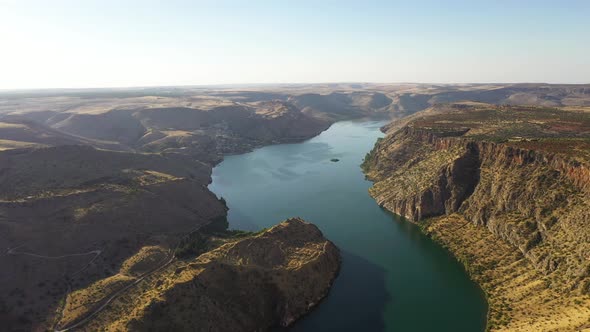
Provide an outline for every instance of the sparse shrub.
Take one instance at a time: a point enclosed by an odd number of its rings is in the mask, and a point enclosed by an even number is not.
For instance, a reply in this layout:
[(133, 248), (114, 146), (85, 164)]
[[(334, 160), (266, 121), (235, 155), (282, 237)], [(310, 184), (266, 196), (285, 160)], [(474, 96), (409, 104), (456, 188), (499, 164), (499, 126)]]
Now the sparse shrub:
[(199, 255), (203, 253), (207, 250), (207, 245), (208, 239), (199, 232), (195, 232), (184, 238), (177, 247), (175, 251), (175, 256), (181, 258)]

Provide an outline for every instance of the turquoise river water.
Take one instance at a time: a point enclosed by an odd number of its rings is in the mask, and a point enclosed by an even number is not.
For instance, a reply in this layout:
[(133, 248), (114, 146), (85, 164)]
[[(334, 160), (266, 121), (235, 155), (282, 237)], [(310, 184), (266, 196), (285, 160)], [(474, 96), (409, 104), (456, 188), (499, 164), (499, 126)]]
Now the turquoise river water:
[(228, 218), (232, 229), (254, 230), (269, 227), (289, 217), (298, 216), (316, 224), (326, 236), (341, 249), (343, 261), (340, 273), (326, 299), (313, 311), (291, 327), (289, 331), (374, 331), (419, 332), (423, 331), (476, 332), (485, 330), (487, 304), (480, 289), (470, 279), (459, 263), (443, 248), (421, 233), (418, 227), (381, 209), (367, 193), (371, 183), (365, 179), (360, 167), (363, 158), (382, 134), (379, 129), (385, 122), (364, 120), (338, 122), (316, 137), (301, 143), (267, 146), (245, 154), (229, 156), (213, 170), (213, 181), (209, 188), (219, 196), (225, 198), (229, 207)]

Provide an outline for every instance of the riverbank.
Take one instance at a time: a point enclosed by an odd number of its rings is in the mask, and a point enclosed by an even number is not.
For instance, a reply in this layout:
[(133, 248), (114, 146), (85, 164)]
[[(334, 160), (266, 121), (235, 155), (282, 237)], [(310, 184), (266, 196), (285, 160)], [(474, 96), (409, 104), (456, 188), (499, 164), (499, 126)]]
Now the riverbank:
[[(590, 328), (590, 314), (588, 251), (588, 169), (583, 150), (585, 141), (581, 130), (589, 121), (587, 114), (568, 110), (497, 106), (473, 103), (442, 105), (408, 119), (400, 126), (391, 130), (366, 157), (363, 169), (375, 183), (370, 192), (378, 204), (420, 226), (424, 232), (443, 245), (461, 261), (470, 275), (485, 291), (490, 305), (487, 329), (493, 331), (570, 331)], [(551, 126), (553, 122), (569, 120), (568, 127)], [(512, 138), (512, 134), (526, 132), (528, 138)]]
[(472, 224), (459, 215), (454, 214), (449, 216), (434, 218), (426, 222), (422, 227), (426, 234), (449, 250), (465, 267), (472, 279), (480, 285), (485, 292), (489, 304), (487, 331), (515, 332), (520, 331), (578, 331), (590, 327), (590, 297), (582, 295), (564, 296), (563, 293), (550, 287), (550, 278), (539, 273), (524, 256), (509, 245), (500, 241), (486, 229)]
[[(378, 130), (386, 122), (364, 121), (345, 121), (336, 123), (316, 137), (301, 143), (268, 146), (246, 154), (229, 156), (213, 170), (213, 181), (209, 189), (227, 201), (230, 227), (256, 231), (288, 216), (298, 215), (318, 226), (326, 236), (340, 248), (342, 253), (342, 265), (340, 273), (329, 294), (315, 310), (293, 325), (290, 331), (332, 330), (337, 331), (483, 331), (485, 326), (486, 303), (479, 288), (468, 277), (460, 264), (445, 250), (422, 233), (417, 226), (406, 223), (380, 208), (366, 191), (373, 184), (366, 180), (359, 167), (363, 156), (383, 134)], [(337, 163), (330, 160), (339, 159)]]

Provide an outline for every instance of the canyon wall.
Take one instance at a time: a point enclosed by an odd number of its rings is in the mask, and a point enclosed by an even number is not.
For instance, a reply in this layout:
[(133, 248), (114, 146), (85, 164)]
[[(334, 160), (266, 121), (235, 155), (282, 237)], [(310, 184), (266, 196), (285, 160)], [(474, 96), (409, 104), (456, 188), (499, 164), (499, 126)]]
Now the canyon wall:
[[(442, 130), (410, 123), (380, 140), (366, 158), (363, 167), (369, 179), (375, 181), (370, 193), (382, 207), (420, 225), (430, 235), (452, 251), (466, 266), (476, 281), (480, 283), (490, 298), (490, 329), (518, 330), (524, 320), (534, 316), (505, 310), (498, 298), (505, 298), (520, 288), (530, 288), (533, 283), (524, 283), (498, 295), (494, 288), (499, 286), (492, 282), (506, 276), (499, 276), (498, 271), (502, 269), (502, 263), (515, 266), (518, 260), (523, 268), (518, 271), (532, 273), (531, 281), (542, 283), (543, 289), (550, 288), (553, 295), (586, 300), (590, 290), (590, 170), (588, 163), (562, 154), (521, 148), (505, 142), (486, 141), (463, 135), (470, 128), (446, 128)], [(590, 317), (588, 312), (571, 321), (573, 325), (556, 325), (557, 328), (578, 326)], [(542, 293), (540, 289), (530, 295), (527, 301), (512, 299), (509, 304), (516, 307)], [(488, 260), (495, 249), (498, 257), (515, 257), (512, 261)], [(479, 245), (470, 247), (474, 239), (479, 239)], [(581, 302), (572, 306), (582, 308)], [(553, 321), (563, 320), (568, 314)], [(545, 330), (543, 326), (537, 326), (538, 330)], [(536, 304), (544, 305), (540, 299)]]

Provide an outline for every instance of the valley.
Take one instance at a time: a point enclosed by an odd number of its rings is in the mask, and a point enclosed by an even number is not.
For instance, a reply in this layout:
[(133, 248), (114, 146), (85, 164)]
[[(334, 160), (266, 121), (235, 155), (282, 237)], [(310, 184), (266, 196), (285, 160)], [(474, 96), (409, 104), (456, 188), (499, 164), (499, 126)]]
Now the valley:
[[(495, 329), (520, 329), (534, 316), (524, 309), (528, 304), (501, 292), (493, 293), (489, 285), (508, 273), (501, 269), (518, 264), (518, 274), (530, 276), (530, 282), (514, 282), (523, 293), (539, 286), (542, 294), (530, 298), (543, 318), (556, 306), (560, 308), (557, 329), (584, 325), (588, 315), (579, 306), (587, 301), (586, 237), (588, 174), (588, 112), (590, 89), (587, 85), (497, 84), (438, 85), (430, 84), (304, 84), (255, 87), (167, 87), (163, 88), (0, 91), (0, 244), (6, 251), (1, 255), (0, 288), (0, 319), (9, 330), (121, 329), (156, 324), (173, 309), (190, 307), (179, 293), (188, 293), (184, 287), (204, 287), (214, 292), (204, 298), (192, 298), (219, 321), (228, 314), (215, 303), (226, 295), (215, 282), (234, 274), (246, 278), (231, 285), (240, 293), (255, 275), (264, 279), (255, 289), (268, 296), (253, 304), (238, 298), (231, 314), (240, 317), (225, 328), (244, 330), (289, 325), (313, 308), (326, 294), (339, 268), (339, 251), (314, 227), (300, 220), (283, 223), (263, 233), (234, 238), (227, 234), (228, 203), (210, 191), (212, 169), (227, 156), (245, 153), (264, 146), (305, 141), (320, 134), (336, 122), (365, 118), (396, 120), (385, 127), (388, 132), (363, 165), (375, 185), (371, 192), (380, 205), (413, 221), (429, 220), (423, 230), (469, 264), (468, 271), (489, 295), (489, 326)], [(323, 282), (292, 291), (306, 268), (319, 271), (314, 278)], [(470, 237), (503, 244), (478, 253), (465, 244)], [(286, 250), (270, 258), (256, 255), (255, 247), (265, 248), (270, 243), (281, 243)], [(177, 256), (176, 249), (189, 238), (197, 250), (185, 258)], [(295, 310), (272, 312), (268, 305), (278, 297)], [(337, 168), (351, 161), (343, 156), (331, 156), (326, 163)], [(181, 314), (175, 324), (201, 324), (200, 318)], [(211, 226), (218, 234), (204, 232), (205, 246), (190, 236), (202, 232)], [(567, 303), (543, 302), (556, 294), (568, 294)], [(263, 318), (252, 320), (251, 305), (266, 313)], [(275, 217), (269, 227), (294, 215)], [(482, 270), (496, 263), (500, 268), (486, 274)], [(470, 223), (458, 231), (453, 228), (464, 219)]]

